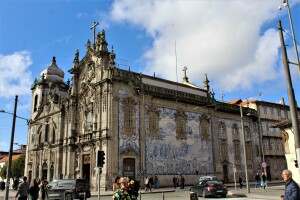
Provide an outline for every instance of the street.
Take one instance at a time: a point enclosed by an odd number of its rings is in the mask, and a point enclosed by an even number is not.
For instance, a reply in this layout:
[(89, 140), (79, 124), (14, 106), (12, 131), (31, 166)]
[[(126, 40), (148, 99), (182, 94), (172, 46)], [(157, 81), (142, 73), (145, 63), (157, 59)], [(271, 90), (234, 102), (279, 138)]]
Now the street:
[[(228, 194), (226, 199), (243, 200), (247, 199), (264, 200), (268, 199), (270, 200), (279, 199), (280, 195), (284, 194), (284, 186), (280, 185), (281, 186), (269, 186), (266, 190), (258, 189), (251, 188), (250, 193), (251, 194), (247, 194), (245, 187), (244, 189), (235, 191), (234, 187), (230, 187)], [(146, 193), (141, 193), (141, 196), (138, 197), (138, 200), (190, 200), (190, 196), (189, 187), (185, 187), (187, 188), (182, 190), (178, 189), (175, 191), (170, 191), (170, 188), (164, 188), (156, 190), (152, 192)], [(112, 198), (111, 191), (101, 192), (100, 200), (111, 200)], [(92, 197), (87, 200), (98, 200), (97, 192), (92, 192)], [(13, 198), (17, 191), (12, 190), (11, 189), (9, 195), (11, 200), (15, 198)], [(4, 199), (5, 191), (0, 191), (0, 200)], [(210, 200), (219, 199), (225, 199), (220, 197), (208, 197), (205, 199), (212, 199)], [(198, 200), (202, 200), (203, 198), (199, 196)], [(170, 192), (164, 192), (168, 190)]]

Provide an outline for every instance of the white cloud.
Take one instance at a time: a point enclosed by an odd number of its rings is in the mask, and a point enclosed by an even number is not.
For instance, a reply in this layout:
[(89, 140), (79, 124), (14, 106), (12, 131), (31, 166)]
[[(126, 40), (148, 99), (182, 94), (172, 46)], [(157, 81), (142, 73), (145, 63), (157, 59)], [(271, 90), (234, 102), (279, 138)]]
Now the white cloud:
[(0, 55), (0, 97), (4, 97), (8, 98), (17, 95), (30, 95), (31, 91), (27, 89), (30, 88), (32, 82), (31, 73), (29, 67), (32, 63), (31, 56), (29, 52), (25, 51), (17, 52), (10, 55)]
[(178, 71), (178, 78), (181, 83), (183, 74), (182, 69), (184, 65), (188, 67), (187, 75), (190, 81), (201, 86), (206, 72), (214, 88), (221, 88), (225, 91), (231, 92), (237, 90), (250, 90), (254, 85), (261, 84), (267, 81), (275, 81), (278, 76), (277, 62), (278, 62), (280, 43), (277, 28), (266, 30), (262, 30), (263, 25), (275, 19), (280, 13), (277, 9), (280, 2), (272, 0), (256, 1), (243, 0), (235, 1), (203, 0), (202, 1), (166, 0), (161, 1), (153, 0), (143, 1), (137, 0), (121, 0), (113, 2), (111, 14), (112, 19), (119, 22), (126, 22), (144, 28), (149, 35), (154, 41), (151, 49), (144, 53), (144, 59), (147, 64), (147, 68), (143, 72), (147, 74), (153, 74), (153, 71), (159, 76), (176, 81), (176, 73), (175, 40), (176, 44)]

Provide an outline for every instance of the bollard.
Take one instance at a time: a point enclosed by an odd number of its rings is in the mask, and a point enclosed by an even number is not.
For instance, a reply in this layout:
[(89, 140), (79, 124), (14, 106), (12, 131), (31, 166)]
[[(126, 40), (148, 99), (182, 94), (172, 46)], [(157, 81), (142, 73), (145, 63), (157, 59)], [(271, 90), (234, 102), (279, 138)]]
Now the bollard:
[(140, 192), (139, 191), (139, 196), (140, 198), (139, 199), (141, 200), (142, 193)]
[(162, 192), (162, 194), (163, 200), (165, 199), (164, 192)]
[(198, 200), (198, 198), (197, 193), (193, 192), (190, 192), (190, 200)]

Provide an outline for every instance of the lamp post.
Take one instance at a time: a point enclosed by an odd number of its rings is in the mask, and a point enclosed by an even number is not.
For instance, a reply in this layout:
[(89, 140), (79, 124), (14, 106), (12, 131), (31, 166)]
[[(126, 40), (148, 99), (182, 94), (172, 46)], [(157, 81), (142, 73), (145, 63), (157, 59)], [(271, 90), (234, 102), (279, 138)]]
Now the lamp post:
[(294, 46), (295, 56), (296, 54), (297, 63), (293, 63), (289, 61), (288, 62), (293, 64), (298, 65), (299, 71), (299, 75), (300, 73), (300, 64), (298, 52), (297, 47), (296, 39), (294, 34), (294, 30), (292, 21), (292, 17), (291, 14), (288, 0), (282, 0), (282, 5), (279, 6), (279, 10), (281, 10), (282, 6), (286, 7), (288, 11), (288, 14), (290, 26), (292, 34), (292, 38)]
[(247, 164), (246, 149), (245, 134), (244, 127), (243, 114), (243, 110), (241, 104), (240, 107), (241, 121), (242, 131), (243, 151), (244, 156), (245, 172), (246, 183), (247, 189), (247, 193), (250, 193), (250, 190), (248, 176)]

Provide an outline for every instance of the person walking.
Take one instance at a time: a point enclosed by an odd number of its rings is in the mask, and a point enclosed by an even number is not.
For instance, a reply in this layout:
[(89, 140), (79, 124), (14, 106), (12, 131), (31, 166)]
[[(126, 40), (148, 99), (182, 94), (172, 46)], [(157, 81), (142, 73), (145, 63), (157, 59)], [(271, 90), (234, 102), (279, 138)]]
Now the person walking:
[(261, 182), (261, 188), (265, 190), (266, 188), (266, 184), (267, 178), (265, 174), (266, 173), (262, 173)]
[(47, 180), (44, 180), (44, 182), (43, 180), (39, 186), (40, 191), (39, 194), (39, 200), (43, 200), (47, 199), (48, 195), (47, 187), (48, 183)]
[(258, 188), (260, 185), (260, 177), (259, 173), (256, 173), (255, 180), (255, 188)]
[(181, 174), (180, 176), (180, 184), (181, 182), (180, 187), (182, 189), (184, 189), (185, 184), (185, 180), (183, 176)]
[(243, 181), (241, 177), (239, 177), (240, 190), (241, 188), (242, 190), (243, 185)]
[(173, 183), (175, 190), (177, 186), (177, 179), (175, 175), (173, 178)]
[(155, 176), (154, 180), (155, 184), (155, 188), (158, 189), (159, 189), (159, 180), (157, 176)]
[(285, 193), (280, 198), (280, 200), (299, 200), (300, 198), (300, 191), (299, 186), (292, 178), (292, 173), (291, 171), (286, 169), (287, 170), (283, 170), (282, 175), (283, 179), (285, 183)]
[(18, 200), (27, 200), (28, 196), (29, 189), (29, 185), (27, 181), (27, 177), (25, 175), (23, 178), (23, 183), (21, 183), (15, 196), (15, 200), (18, 196)]
[(39, 187), (38, 183), (36, 179), (32, 180), (32, 181), (29, 188), (29, 195), (28, 200), (38, 200), (39, 194)]

